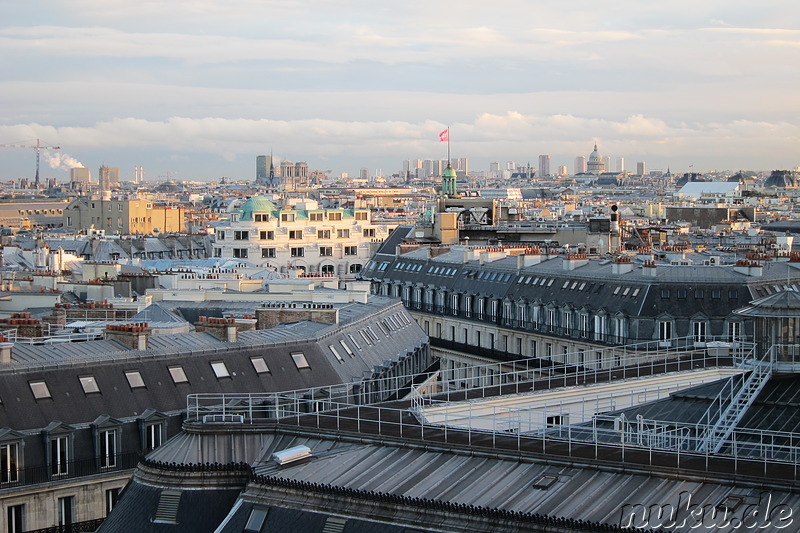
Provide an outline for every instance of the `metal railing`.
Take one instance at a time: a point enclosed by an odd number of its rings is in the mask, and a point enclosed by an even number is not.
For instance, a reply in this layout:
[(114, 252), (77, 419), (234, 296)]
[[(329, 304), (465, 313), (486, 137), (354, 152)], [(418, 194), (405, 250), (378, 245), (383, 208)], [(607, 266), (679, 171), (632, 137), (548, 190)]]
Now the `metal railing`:
[(529, 410), (495, 415), (473, 415), (469, 427), (456, 427), (419, 421), (407, 408), (371, 405), (361, 406), (347, 403), (329, 402), (324, 410), (309, 413), (300, 404), (284, 405), (278, 425), (299, 428), (324, 435), (349, 436), (362, 440), (366, 437), (449, 445), (462, 449), (473, 446), (496, 453), (511, 452), (573, 457), (598, 463), (636, 464), (659, 468), (717, 472), (724, 475), (769, 476), (773, 481), (782, 480), (797, 482), (800, 462), (800, 434), (742, 429), (735, 430), (729, 438), (729, 444), (716, 454), (708, 450), (697, 450), (707, 426), (673, 426), (671, 433), (660, 427), (657, 434), (645, 430), (665, 422), (641, 420), (621, 422), (619, 417), (597, 415), (590, 424), (576, 426), (553, 423), (538, 424)]
[(410, 395), (416, 399), (435, 396), (439, 401), (448, 401), (489, 397), (535, 390), (642, 377), (677, 371), (713, 367), (733, 367), (735, 363), (752, 359), (754, 351), (753, 343), (739, 343), (728, 350), (698, 349), (684, 339), (681, 343), (684, 347), (660, 348), (653, 342), (601, 350), (604, 359), (618, 364), (602, 368), (527, 358), (507, 362), (472, 365), (459, 368), (441, 368), (433, 380), (426, 380), (409, 389), (409, 385), (420, 377), (416, 374), (410, 374), (364, 380), (354, 383), (277, 392), (244, 394), (196, 393), (187, 396), (187, 422), (197, 422), (213, 415), (242, 415), (244, 423), (256, 423), (304, 413), (322, 412), (343, 405), (370, 405), (390, 397), (401, 399)]
[(56, 331), (40, 337), (29, 337), (19, 336), (17, 329), (1, 330), (0, 335), (2, 335), (10, 342), (25, 344), (39, 345), (56, 344), (71, 342), (78, 342), (90, 340), (103, 339), (103, 331), (94, 332), (72, 333), (65, 333)]

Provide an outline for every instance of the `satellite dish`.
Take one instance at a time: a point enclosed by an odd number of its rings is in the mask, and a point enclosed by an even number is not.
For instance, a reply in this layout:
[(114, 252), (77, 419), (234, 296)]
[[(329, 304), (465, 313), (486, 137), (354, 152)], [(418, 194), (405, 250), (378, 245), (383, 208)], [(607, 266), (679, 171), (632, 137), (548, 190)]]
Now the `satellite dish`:
[(675, 245), (675, 241), (672, 239), (671, 238), (668, 242), (668, 243), (670, 246), (674, 246)]

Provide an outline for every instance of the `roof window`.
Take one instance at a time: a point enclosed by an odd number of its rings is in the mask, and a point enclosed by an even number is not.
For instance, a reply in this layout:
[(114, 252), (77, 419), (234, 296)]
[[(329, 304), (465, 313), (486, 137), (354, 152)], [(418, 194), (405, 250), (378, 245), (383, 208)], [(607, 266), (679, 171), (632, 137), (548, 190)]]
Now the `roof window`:
[(183, 383), (187, 383), (188, 379), (185, 373), (183, 368), (180, 366), (172, 366), (167, 368), (174, 383), (176, 384)]
[(303, 352), (292, 352), (291, 356), (295, 364), (298, 369), (302, 369), (311, 368)]
[(263, 357), (252, 357), (251, 362), (257, 374), (270, 373), (270, 371)]
[(329, 345), (329, 348), (335, 357), (341, 364), (345, 361), (333, 345)]
[(145, 384), (141, 375), (137, 369), (133, 371), (126, 371), (125, 375), (131, 389), (141, 388), (145, 388)]
[(100, 391), (98, 384), (93, 376), (85, 376), (83, 377), (79, 377), (79, 380), (83, 389), (84, 393), (88, 394), (93, 393), (99, 393)]
[(35, 398), (40, 399), (50, 398), (52, 397), (48, 387), (45, 381), (30, 381), (29, 385)]
[(216, 361), (210, 363), (214, 373), (217, 378), (223, 378), (230, 377), (230, 374), (224, 362), (222, 361)]

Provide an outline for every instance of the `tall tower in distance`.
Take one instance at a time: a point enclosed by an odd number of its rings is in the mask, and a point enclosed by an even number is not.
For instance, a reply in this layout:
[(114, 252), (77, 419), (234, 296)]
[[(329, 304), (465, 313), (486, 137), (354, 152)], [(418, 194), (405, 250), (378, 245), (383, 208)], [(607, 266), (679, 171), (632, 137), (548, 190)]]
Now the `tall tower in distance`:
[(578, 156), (575, 158), (574, 173), (575, 174), (585, 173), (587, 170), (587, 162), (585, 156)]
[(637, 162), (637, 175), (642, 176), (644, 176), (648, 174), (646, 162), (642, 161), (641, 162)]
[(119, 167), (109, 167), (102, 165), (99, 169), (98, 175), (99, 187), (101, 191), (105, 192), (110, 191), (115, 187), (119, 185), (120, 177), (120, 171)]
[(624, 157), (618, 157), (616, 160), (616, 172), (621, 172), (619, 173), (625, 172), (625, 164)]
[(271, 162), (269, 156), (263, 155), (258, 155), (256, 158), (256, 174), (255, 183), (259, 185), (266, 185), (268, 181), (269, 175), (268, 176), (269, 163)]
[(544, 155), (539, 155), (538, 162), (538, 173), (539, 177), (547, 177), (551, 176), (550, 161), (550, 155), (546, 154)]

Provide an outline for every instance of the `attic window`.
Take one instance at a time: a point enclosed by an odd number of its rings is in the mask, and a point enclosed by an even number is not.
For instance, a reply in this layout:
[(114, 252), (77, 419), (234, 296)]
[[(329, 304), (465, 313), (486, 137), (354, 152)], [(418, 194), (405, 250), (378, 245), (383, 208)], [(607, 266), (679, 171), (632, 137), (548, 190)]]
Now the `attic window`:
[(333, 345), (329, 345), (329, 348), (333, 354), (340, 363), (343, 363), (344, 360)]
[(210, 363), (216, 377), (219, 378), (223, 378), (230, 377), (230, 374), (224, 362), (222, 361), (218, 361)]
[(98, 384), (93, 376), (85, 376), (83, 377), (79, 377), (79, 380), (83, 389), (84, 393), (88, 394), (93, 393), (99, 393), (100, 391)]
[(354, 355), (353, 351), (350, 348), (345, 342), (344, 340), (341, 340), (339, 341), (341, 345), (345, 350), (349, 356), (353, 357)]
[(260, 508), (253, 508), (248, 519), (244, 529), (244, 533), (259, 533), (263, 526), (267, 515), (268, 509)]
[(295, 352), (290, 354), (298, 370), (301, 369), (311, 368), (303, 352)]
[(270, 373), (270, 371), (263, 357), (252, 357), (251, 362), (257, 374)]
[(176, 524), (181, 495), (181, 491), (173, 490), (162, 490), (160, 496), (154, 519), (154, 523), (159, 523)]
[(144, 388), (145, 384), (141, 375), (139, 371), (126, 371), (125, 375), (131, 389)]
[(173, 366), (168, 368), (169, 372), (174, 383), (176, 384), (183, 383), (187, 383), (188, 379), (183, 368), (180, 366)]
[(361, 346), (360, 345), (352, 334), (348, 334), (348, 336), (351, 341), (356, 347), (359, 350), (361, 350)]
[(28, 383), (29, 384), (35, 399), (44, 399), (52, 397), (50, 393), (49, 389), (45, 381), (33, 381)]

